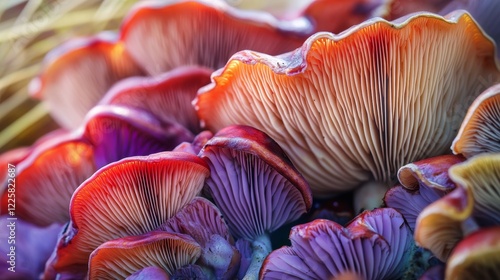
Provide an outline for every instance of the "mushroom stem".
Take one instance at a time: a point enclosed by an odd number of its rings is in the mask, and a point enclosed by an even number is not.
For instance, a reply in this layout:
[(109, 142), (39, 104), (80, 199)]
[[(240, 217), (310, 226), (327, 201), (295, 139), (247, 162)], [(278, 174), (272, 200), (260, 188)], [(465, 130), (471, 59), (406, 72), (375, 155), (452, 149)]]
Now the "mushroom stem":
[(354, 205), (355, 213), (359, 213), (365, 210), (370, 210), (378, 208), (382, 205), (384, 195), (390, 186), (385, 183), (381, 182), (374, 181), (370, 181), (358, 187), (354, 193)]
[(268, 234), (263, 234), (255, 239), (252, 243), (252, 257), (251, 262), (243, 279), (244, 280), (257, 280), (259, 277), (259, 273), (263, 263), (265, 259), (272, 251), (272, 247), (270, 238)]

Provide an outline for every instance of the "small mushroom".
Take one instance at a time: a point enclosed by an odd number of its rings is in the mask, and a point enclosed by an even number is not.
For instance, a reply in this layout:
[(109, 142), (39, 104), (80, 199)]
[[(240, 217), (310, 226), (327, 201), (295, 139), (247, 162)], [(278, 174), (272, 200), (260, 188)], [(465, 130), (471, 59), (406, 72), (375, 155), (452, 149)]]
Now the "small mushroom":
[(345, 228), (332, 221), (319, 219), (306, 224), (295, 226), (290, 233), (291, 246), (278, 249), (272, 252), (266, 259), (260, 273), (260, 279), (337, 279), (337, 277), (347, 277), (354, 274), (362, 279), (400, 279), (403, 275), (406, 266), (410, 259), (413, 243), (412, 235), (402, 216), (396, 210), (389, 208), (380, 208), (370, 212), (366, 211), (357, 217)]
[(458, 133), (451, 146), (452, 151), (456, 154), (462, 154), (468, 158), (481, 153), (496, 152), (500, 152), (500, 83), (489, 88), (479, 95), (470, 107), (466, 115)]
[(15, 206), (9, 206), (9, 191), (3, 192), (2, 197), (1, 214), (9, 213), (9, 208), (14, 208), (15, 216), (38, 226), (48, 226), (54, 223), (65, 224), (69, 219), (69, 203), (72, 195), (79, 185), (94, 173), (97, 169), (94, 163), (94, 153), (92, 145), (77, 135), (64, 133), (45, 138), (31, 148), (28, 156), (16, 165), (16, 177), (7, 179), (6, 185), (11, 184), (15, 185)]
[(244, 238), (252, 242), (253, 250), (252, 262), (244, 279), (255, 279), (265, 256), (271, 251), (271, 243), (268, 234), (283, 225), (297, 219), (311, 208), (312, 198), (308, 184), (296, 169), (285, 154), (277, 144), (263, 132), (248, 126), (230, 126), (219, 131), (206, 143), (199, 155), (210, 167), (211, 173), (206, 182), (205, 190), (222, 212), (233, 235), (238, 238)]
[(99, 105), (90, 110), (85, 119), (83, 127), (81, 132), (84, 138), (92, 144), (94, 152), (95, 161), (98, 168), (126, 157), (146, 155), (171, 150), (184, 141), (191, 141), (193, 137), (192, 133), (182, 126), (176, 123), (162, 123), (152, 115), (145, 111), (120, 106), (110, 105)]
[(465, 234), (464, 229), (469, 228), (467, 231), (474, 231), (477, 227), (475, 222), (471, 217), (474, 205), (474, 202), (469, 191), (459, 186), (457, 186), (454, 190), (443, 197), (427, 206), (419, 215), (416, 222), (414, 236), (416, 244), (429, 250), (441, 261), (446, 261), (451, 251), (459, 240), (461, 240)]
[(89, 279), (124, 279), (143, 268), (153, 266), (161, 268), (170, 275), (176, 270), (186, 265), (194, 263), (201, 256), (201, 247), (190, 236), (176, 233), (170, 233), (162, 231), (154, 231), (138, 236), (131, 236), (120, 238), (106, 242), (101, 245), (93, 251), (89, 258)]
[(202, 251), (199, 263), (212, 271), (216, 279), (233, 279), (239, 267), (240, 255), (237, 249), (233, 246), (234, 242), (230, 234), (226, 224), (222, 218), (222, 215), (215, 205), (206, 199), (200, 197), (194, 199), (183, 208), (176, 213), (175, 216), (167, 220), (158, 230), (161, 230), (186, 234), (194, 238), (194, 240), (200, 244)]
[(462, 156), (450, 155), (444, 155), (423, 160), (408, 164), (400, 168), (398, 172), (398, 178), (401, 184), (388, 190), (384, 197), (384, 204), (399, 211), (405, 218), (412, 230), (414, 230), (417, 217), (425, 207), (452, 191), (455, 187), (455, 183), (449, 178), (448, 173), (449, 168), (454, 165), (462, 162), (465, 160)]
[(299, 46), (312, 31), (310, 23), (304, 19), (300, 20), (300, 26), (291, 21), (280, 21), (266, 13), (251, 12), (239, 10), (231, 7), (221, 0), (205, 0), (183, 1), (176, 0), (159, 2), (146, 1), (137, 4), (123, 21), (121, 32), (121, 39), (132, 56), (151, 75), (162, 73), (183, 65), (198, 65), (214, 69), (222, 67), (232, 54), (243, 49), (253, 49), (270, 53), (277, 54), (291, 50)]
[(204, 181), (209, 175), (209, 170), (207, 164), (197, 156), (186, 153), (176, 152), (163, 152), (147, 156), (129, 157), (110, 164), (100, 169), (91, 177), (84, 182), (73, 194), (70, 205), (71, 222), (60, 238), (53, 257), (49, 260), (46, 277), (51, 278), (57, 277), (54, 273), (75, 273), (86, 271), (89, 254), (104, 242), (127, 236), (140, 235), (158, 228), (162, 224), (196, 196), (201, 191)]
[(494, 44), (465, 11), (457, 11), (444, 17), (428, 13), (419, 13), (390, 22), (377, 18), (366, 21), (337, 35), (321, 32), (312, 36), (298, 50), (275, 57), (253, 51), (241, 51), (234, 55), (223, 69), (216, 71), (212, 76), (212, 84), (200, 89), (194, 104), (204, 127), (213, 131), (235, 124), (249, 125), (265, 132), (281, 146), (310, 184), (315, 197), (327, 197), (366, 186), (380, 189), (378, 205), (385, 191), (395, 183), (397, 170), (406, 163), (447, 153), (466, 110), (464, 104), (469, 105), (482, 90), (500, 79), (500, 72), (495, 60)]
[(151, 113), (163, 123), (178, 123), (187, 128), (194, 133), (198, 133), (200, 131), (198, 118), (194, 109), (191, 104), (192, 99), (194, 99), (199, 88), (209, 83), (211, 71), (206, 68), (192, 66), (176, 67), (174, 70), (151, 77), (132, 77), (124, 79), (115, 84), (106, 94), (99, 104), (110, 104), (145, 110)]
[(450, 280), (474, 279), (491, 280), (500, 278), (500, 226), (495, 227), (485, 228), (473, 233), (458, 243), (447, 262), (446, 266), (445, 279)]
[(30, 94), (34, 97), (41, 99), (46, 103), (53, 118), (62, 126), (69, 129), (73, 129), (79, 126), (87, 112), (96, 105), (109, 88), (117, 81), (126, 77), (139, 75), (143, 74), (124, 48), (123, 43), (117, 41), (119, 35), (109, 32), (105, 32), (93, 37), (74, 39), (67, 42), (49, 52), (45, 57), (41, 74), (30, 82), (29, 88)]

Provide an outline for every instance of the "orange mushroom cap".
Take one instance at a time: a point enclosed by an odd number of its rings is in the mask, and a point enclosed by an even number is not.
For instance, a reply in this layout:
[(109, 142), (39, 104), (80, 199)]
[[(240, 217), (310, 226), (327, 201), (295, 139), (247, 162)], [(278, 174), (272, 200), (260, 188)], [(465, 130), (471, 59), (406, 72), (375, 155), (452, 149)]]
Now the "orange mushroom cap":
[(252, 51), (243, 51), (234, 55), (225, 67), (212, 75), (212, 84), (201, 89), (194, 103), (203, 126), (214, 131), (233, 124), (249, 125), (265, 132), (281, 146), (308, 181), (315, 196), (330, 196), (339, 192), (351, 190), (368, 181), (378, 181), (392, 185), (399, 167), (409, 162), (446, 153), (465, 113), (464, 104), (469, 104), (489, 84), (500, 80), (500, 72), (494, 57), (494, 44), (465, 11), (457, 11), (444, 17), (428, 13), (414, 14), (393, 22), (377, 19), (369, 20), (338, 35), (320, 32), (309, 38), (302, 47), (292, 52), (275, 57)]
[(222, 67), (232, 54), (243, 49), (254, 49), (275, 54), (291, 50), (301, 45), (307, 35), (311, 34), (312, 28), (309, 22), (305, 19), (301, 21), (303, 27), (298, 27), (287, 21), (281, 22), (269, 14), (239, 10), (228, 6), (225, 2), (218, 0), (177, 0), (173, 1), (143, 1), (135, 6), (123, 22), (121, 32), (121, 38), (127, 49), (132, 55), (149, 74), (157, 74), (168, 71), (182, 65), (199, 65), (214, 69)]
[[(103, 167), (81, 185), (72, 196), (70, 207), (71, 223), (60, 238), (59, 243), (52, 258), (48, 264), (57, 273), (86, 271), (89, 254), (104, 242), (126, 236), (139, 235), (156, 229), (169, 218), (190, 201), (201, 191), (204, 181), (209, 174), (208, 166), (204, 161), (192, 154), (177, 152), (164, 152), (146, 156), (130, 157)], [(50, 278), (55, 275), (45, 275)]]
[(201, 256), (201, 247), (190, 236), (177, 233), (170, 233), (162, 231), (153, 231), (139, 236), (129, 236), (105, 242), (93, 251), (89, 259), (89, 279), (124, 279), (132, 274), (136, 271), (146, 267), (155, 266), (161, 268), (171, 275), (178, 269), (185, 265), (192, 264)]

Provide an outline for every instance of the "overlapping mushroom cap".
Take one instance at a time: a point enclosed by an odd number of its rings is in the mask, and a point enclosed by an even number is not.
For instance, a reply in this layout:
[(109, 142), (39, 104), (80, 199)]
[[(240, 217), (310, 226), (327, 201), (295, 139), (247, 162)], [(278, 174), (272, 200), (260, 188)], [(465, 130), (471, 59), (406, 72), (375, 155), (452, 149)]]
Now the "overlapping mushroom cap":
[(490, 228), (482, 229), (473, 233), (460, 242), (453, 251), (447, 263), (445, 275), (445, 280), (478, 279), (490, 280), (498, 279), (500, 272), (500, 227), (496, 226)]
[(243, 49), (252, 49), (277, 54), (294, 49), (303, 43), (304, 37), (314, 32), (310, 22), (304, 18), (300, 18), (296, 21), (280, 21), (266, 13), (250, 12), (234, 9), (221, 0), (200, 0), (194, 1), (182, 0), (172, 1), (144, 1), (136, 6), (124, 20), (121, 31), (121, 39), (132, 56), (149, 74), (158, 74), (183, 65), (199, 65), (215, 69), (222, 67), (232, 54)]
[(73, 195), (70, 206), (71, 222), (61, 237), (52, 259), (47, 265), (46, 278), (55, 277), (57, 273), (85, 273), (89, 254), (104, 242), (127, 236), (139, 235), (156, 229), (169, 218), (190, 201), (201, 191), (205, 179), (209, 174), (209, 169), (205, 162), (194, 155), (178, 152), (164, 152), (147, 156), (130, 157), (108, 165), (102, 168), (80, 186)]
[(452, 191), (455, 187), (455, 183), (449, 178), (448, 174), (449, 168), (456, 164), (463, 162), (466, 159), (461, 156), (451, 155), (444, 155), (423, 160), (408, 164), (400, 168), (398, 172), (398, 179), (401, 184), (389, 189), (384, 196), (384, 201), (386, 206), (396, 209), (404, 216), (411, 229), (414, 230), (417, 217), (425, 207)]
[(275, 57), (251, 51), (245, 51), (235, 54), (225, 67), (212, 76), (213, 84), (201, 89), (194, 103), (204, 127), (216, 131), (231, 124), (246, 124), (261, 130), (277, 141), (308, 181), (316, 196), (327, 196), (343, 191), (351, 190), (368, 181), (373, 180), (392, 184), (399, 167), (409, 162), (446, 153), (465, 113), (464, 104), (470, 104), (479, 93), (490, 84), (500, 79), (500, 72), (494, 58), (494, 45), (466, 12), (458, 11), (443, 17), (427, 13), (416, 14), (391, 22), (379, 19), (369, 20), (338, 35), (318, 33), (311, 37), (296, 51)]
[(462, 154), (467, 157), (471, 157), (480, 153), (496, 153), (500, 152), (500, 83), (489, 88), (479, 95), (470, 107), (466, 115), (458, 133), (452, 144), (451, 150), (456, 154)]
[(201, 250), (200, 245), (193, 240), (190, 236), (176, 233), (170, 233), (162, 231), (153, 231), (139, 236), (130, 236), (117, 239), (106, 242), (93, 251), (89, 259), (89, 279), (124, 279), (142, 268), (153, 266), (159, 267), (171, 275), (178, 269), (186, 265), (194, 263), (201, 256)]
[(312, 204), (312, 198), (308, 184), (296, 170), (281, 148), (263, 132), (248, 126), (230, 126), (219, 131), (208, 141), (200, 152), (200, 157), (205, 160), (210, 167), (211, 173), (206, 183), (206, 192), (211, 196), (226, 218), (230, 229), (235, 237), (253, 240), (257, 237), (273, 231), (282, 225), (298, 218), (309, 210)]
[(290, 233), (291, 247), (283, 247), (272, 252), (266, 259), (260, 274), (260, 279), (337, 279), (337, 277), (356, 274), (363, 279), (400, 279), (411, 256), (413, 243), (411, 230), (407, 226), (402, 216), (392, 208), (381, 208), (372, 211), (362, 213), (345, 228), (332, 221), (318, 219), (312, 222), (294, 227)]
[[(89, 142), (74, 134), (62, 134), (48, 137), (39, 144), (35, 144), (26, 157), (16, 166), (15, 189), (15, 198), (16, 202), (15, 213), (17, 217), (39, 226), (48, 226), (53, 223), (66, 223), (69, 219), (68, 205), (74, 190), (97, 170), (94, 161), (94, 151), (92, 146)], [(8, 213), (8, 192), (3, 192), (1, 212)]]
[(44, 100), (53, 116), (61, 126), (72, 129), (80, 125), (85, 115), (93, 106), (97, 104), (107, 90), (118, 80), (128, 77), (142, 74), (142, 71), (127, 53), (121, 42), (117, 41), (118, 35), (107, 31), (94, 37), (76, 39), (69, 41), (53, 50), (46, 56), (43, 69), (40, 75), (31, 82), (29, 89), (32, 96)]
[(451, 167), (449, 173), (451, 178), (457, 185), (456, 189), (440, 199), (431, 204), (422, 211), (418, 217), (415, 229), (415, 239), (421, 246), (430, 250), (442, 261), (447, 260), (452, 250), (460, 240), (480, 227), (500, 225), (500, 198), (499, 194), (500, 180), (500, 154), (483, 154), (474, 157), (464, 162)]
[(99, 104), (113, 104), (138, 109), (142, 109), (151, 113), (163, 123), (178, 123), (187, 128), (194, 133), (199, 132), (199, 121), (195, 111), (191, 104), (192, 99), (194, 99), (199, 88), (209, 83), (211, 71), (206, 68), (195, 66), (185, 66), (151, 77), (133, 77), (122, 80), (115, 84), (106, 94)]

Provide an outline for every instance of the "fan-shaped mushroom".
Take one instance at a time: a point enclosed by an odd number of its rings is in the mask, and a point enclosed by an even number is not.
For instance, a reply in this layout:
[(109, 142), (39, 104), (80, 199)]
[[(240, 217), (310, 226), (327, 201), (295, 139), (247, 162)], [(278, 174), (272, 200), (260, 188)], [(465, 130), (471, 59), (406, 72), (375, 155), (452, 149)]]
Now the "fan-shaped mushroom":
[(232, 54), (243, 49), (252, 49), (277, 54), (294, 49), (300, 45), (308, 34), (313, 31), (310, 22), (304, 18), (300, 18), (299, 22), (289, 21), (280, 21), (266, 13), (251, 12), (239, 10), (231, 7), (221, 0), (199, 0), (193, 1), (177, 0), (173, 1), (149, 2), (138, 3), (124, 20), (121, 31), (121, 38), (132, 55), (149, 74), (157, 74), (168, 71), (182, 65), (199, 65), (215, 69), (222, 67)]
[(164, 222), (195, 197), (202, 189), (204, 180), (209, 174), (209, 169), (205, 162), (194, 155), (177, 152), (163, 152), (147, 156), (130, 157), (103, 167), (81, 185), (72, 196), (70, 207), (71, 223), (60, 238), (55, 253), (49, 262), (47, 270), (50, 274), (45, 274), (47, 278), (55, 277), (54, 273), (86, 271), (88, 259), (91, 252), (104, 242), (118, 238), (134, 235), (140, 235), (158, 228)]
[(251, 279), (256, 278), (264, 257), (272, 250), (268, 234), (286, 223), (296, 220), (310, 209), (312, 204), (311, 192), (307, 183), (294, 167), (278, 144), (261, 131), (247, 126), (231, 126), (218, 131), (205, 145), (199, 156), (206, 161), (210, 167), (211, 173), (206, 182), (206, 191), (213, 199), (223, 214), (233, 235), (239, 238), (244, 238), (252, 242), (253, 250), (253, 259), (244, 279)]
[(323, 197), (354, 189), (374, 181), (385, 189), (394, 183), (397, 170), (406, 163), (446, 153), (465, 113), (464, 104), (469, 105), (482, 90), (500, 79), (500, 71), (495, 61), (494, 45), (466, 12), (458, 11), (443, 17), (428, 13), (420, 13), (391, 22), (380, 19), (369, 20), (338, 35), (320, 32), (310, 37), (300, 49), (275, 57), (252, 51), (243, 51), (234, 55), (224, 68), (214, 73), (212, 77), (213, 83), (201, 89), (194, 103), (201, 121), (209, 129), (215, 131), (232, 124), (250, 125), (265, 132), (281, 146), (310, 184), (315, 196)]
[(381, 208), (369, 212), (365, 211), (355, 219), (345, 228), (332, 221), (319, 219), (312, 222), (294, 227), (290, 233), (291, 247), (283, 247), (272, 252), (266, 259), (260, 274), (260, 279), (337, 279), (336, 277), (356, 274), (364, 279), (398, 279), (402, 276), (407, 263), (410, 259), (413, 243), (411, 231), (407, 226), (402, 216), (392, 208)]

